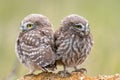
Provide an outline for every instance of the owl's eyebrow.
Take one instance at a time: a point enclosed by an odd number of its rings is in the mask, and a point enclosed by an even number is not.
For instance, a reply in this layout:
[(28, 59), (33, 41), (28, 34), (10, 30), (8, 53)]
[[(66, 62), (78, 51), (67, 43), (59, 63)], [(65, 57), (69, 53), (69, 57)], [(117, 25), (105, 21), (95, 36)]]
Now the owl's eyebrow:
[(89, 23), (86, 23), (87, 28), (89, 25)]
[(74, 24), (74, 26), (79, 26), (77, 25), (83, 26), (85, 26), (81, 23), (76, 23), (78, 24)]

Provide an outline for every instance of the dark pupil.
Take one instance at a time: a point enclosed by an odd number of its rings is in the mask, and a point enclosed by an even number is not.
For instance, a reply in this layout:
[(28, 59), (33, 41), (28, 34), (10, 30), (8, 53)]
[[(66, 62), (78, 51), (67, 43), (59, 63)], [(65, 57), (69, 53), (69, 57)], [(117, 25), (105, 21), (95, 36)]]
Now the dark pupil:
[(77, 25), (74, 27), (78, 28), (82, 28), (82, 26), (81, 25)]
[(26, 25), (29, 27), (30, 27), (33, 25), (31, 24)]

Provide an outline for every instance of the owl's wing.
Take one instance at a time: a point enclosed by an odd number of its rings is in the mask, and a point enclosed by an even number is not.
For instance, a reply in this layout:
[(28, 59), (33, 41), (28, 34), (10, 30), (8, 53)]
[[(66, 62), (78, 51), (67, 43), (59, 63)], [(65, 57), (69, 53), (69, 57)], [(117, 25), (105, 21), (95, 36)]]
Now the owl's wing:
[(63, 28), (61, 28), (57, 30), (54, 35), (55, 41), (55, 45), (56, 49), (60, 44), (61, 42), (62, 41), (58, 39), (60, 39), (65, 36), (62, 36), (62, 30), (61, 29)]
[[(53, 64), (55, 63), (54, 56), (55, 58), (53, 50), (51, 46), (52, 42), (52, 38), (53, 38), (51, 34), (52, 33), (47, 32), (45, 32), (44, 29), (42, 32), (36, 31), (32, 31), (25, 33), (22, 37), (18, 39), (19, 44), (17, 44), (21, 46), (20, 47), (19, 49), (21, 50), (19, 50), (21, 54), (25, 55), (27, 57), (32, 61), (43, 68), (47, 68), (47, 66), (52, 67), (51, 65), (55, 65)], [(48, 33), (50, 34), (48, 35), (47, 33)]]
[[(55, 48), (56, 48), (56, 60), (58, 60), (61, 59), (64, 53), (64, 49), (63, 46), (66, 46), (63, 42), (65, 37), (64, 35), (63, 28), (61, 26), (60, 29), (59, 29), (55, 32), (54, 37), (55, 37)], [(63, 49), (62, 48), (63, 48)], [(61, 49), (62, 49), (62, 50)]]

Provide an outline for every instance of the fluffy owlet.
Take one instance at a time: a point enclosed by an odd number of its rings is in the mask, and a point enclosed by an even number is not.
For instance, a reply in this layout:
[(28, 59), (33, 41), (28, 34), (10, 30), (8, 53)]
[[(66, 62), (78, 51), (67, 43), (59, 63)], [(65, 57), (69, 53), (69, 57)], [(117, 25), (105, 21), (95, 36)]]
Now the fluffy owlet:
[(56, 68), (55, 62), (54, 45), (54, 33), (52, 29), (52, 27), (47, 17), (39, 14), (31, 14), (27, 16), (22, 20), (20, 27), (21, 29), (21, 33), (20, 31), (17, 41), (16, 49), (16, 53), (21, 63), (23, 63), (29, 70), (30, 71), (29, 74), (31, 74), (35, 71), (37, 70), (41, 70), (45, 71), (54, 70), (55, 66)]
[(55, 33), (55, 39), (56, 53), (58, 57), (57, 56), (58, 61), (57, 62), (58, 64), (62, 64), (64, 67), (64, 71), (59, 72), (64, 74), (61, 75), (66, 76), (68, 72), (67, 72), (66, 68), (69, 67), (74, 67), (75, 71), (79, 71), (82, 69), (78, 69), (77, 66), (83, 63), (87, 57), (90, 52), (93, 45), (93, 41), (91, 32), (89, 26), (88, 22), (85, 18), (75, 14), (71, 14), (73, 15), (70, 15), (66, 17), (62, 20), (61, 26)]

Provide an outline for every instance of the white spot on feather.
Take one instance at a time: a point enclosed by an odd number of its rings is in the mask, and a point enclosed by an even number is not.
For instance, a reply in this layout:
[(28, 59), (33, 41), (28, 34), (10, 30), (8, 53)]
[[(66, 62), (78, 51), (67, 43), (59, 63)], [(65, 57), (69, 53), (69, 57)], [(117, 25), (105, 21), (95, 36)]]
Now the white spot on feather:
[(36, 45), (40, 44), (39, 43), (38, 40), (35, 44)]
[(33, 44), (35, 41), (35, 39), (32, 39)]

